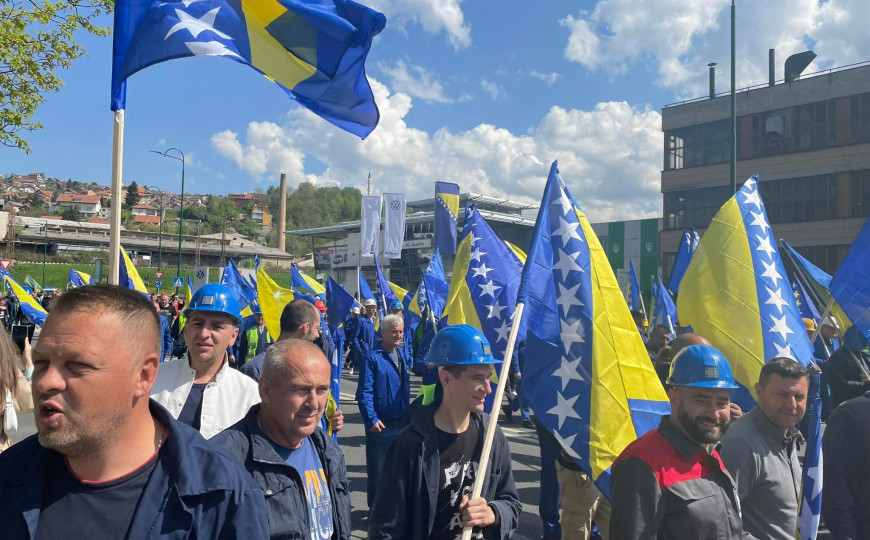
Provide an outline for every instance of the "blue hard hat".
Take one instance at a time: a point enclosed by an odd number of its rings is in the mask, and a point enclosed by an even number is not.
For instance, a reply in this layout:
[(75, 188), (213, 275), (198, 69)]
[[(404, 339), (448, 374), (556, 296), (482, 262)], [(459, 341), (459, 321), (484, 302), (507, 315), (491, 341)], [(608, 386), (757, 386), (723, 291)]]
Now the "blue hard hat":
[(501, 360), (492, 356), (491, 347), (489, 342), (480, 330), (465, 324), (445, 326), (434, 338), (425, 360), (427, 364), (434, 366), (463, 365), (485, 365), (500, 364)]
[(237, 324), (241, 323), (242, 318), (241, 313), (241, 307), (238, 299), (232, 290), (225, 285), (219, 284), (205, 284), (194, 293), (190, 302), (186, 309), (186, 312), (206, 312), (223, 313), (233, 318)]
[(393, 300), (390, 304), (390, 310), (403, 310), (404, 308), (403, 303), (398, 300)]
[(722, 352), (710, 345), (697, 344), (688, 346), (678, 353), (672, 362), (670, 374), (667, 382), (669, 385), (700, 388), (735, 390), (739, 388), (734, 378), (730, 364)]

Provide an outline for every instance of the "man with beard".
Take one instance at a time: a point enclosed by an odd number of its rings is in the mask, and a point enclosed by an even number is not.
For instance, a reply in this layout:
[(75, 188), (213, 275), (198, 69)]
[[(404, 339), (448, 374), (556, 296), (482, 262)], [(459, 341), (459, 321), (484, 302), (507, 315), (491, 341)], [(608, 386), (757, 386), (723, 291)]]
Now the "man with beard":
[(174, 420), (164, 408), (148, 398), (159, 366), (159, 322), (156, 313), (143, 294), (114, 286), (88, 286), (71, 290), (56, 301), (33, 352), (35, 366), (32, 382), (37, 436), (32, 436), (0, 455), (0, 520), (3, 539), (87, 538), (93, 540), (127, 538), (265, 538), (267, 531), (264, 496), (244, 470), (227, 456), (212, 448), (195, 430)]
[(730, 420), (730, 394), (739, 387), (733, 377), (730, 365), (722, 353), (710, 345), (690, 345), (681, 350), (674, 359), (668, 383), (672, 414), (663, 418), (660, 426), (628, 445), (612, 466), (612, 513), (610, 523), (610, 537), (622, 540), (658, 538), (704, 540), (726, 540), (751, 537), (743, 532), (740, 506), (734, 482), (715, 448)]

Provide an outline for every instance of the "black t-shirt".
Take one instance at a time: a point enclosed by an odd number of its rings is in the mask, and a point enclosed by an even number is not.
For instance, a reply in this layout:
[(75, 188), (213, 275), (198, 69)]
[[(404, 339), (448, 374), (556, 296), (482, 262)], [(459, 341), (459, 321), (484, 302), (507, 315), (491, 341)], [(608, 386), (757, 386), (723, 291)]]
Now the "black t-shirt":
[(203, 393), (207, 383), (195, 384), (192, 387), (185, 403), (177, 420), (188, 425), (199, 431), (201, 418)]
[[(452, 540), (461, 538), (462, 522), (459, 506), (463, 496), (471, 496), (475, 474), (479, 460), (479, 430), (476, 423), (472, 421), (465, 432), (458, 434), (446, 433), (438, 429), (438, 439), (440, 463), (439, 480), (439, 490), (435, 520), (429, 540)], [(484, 538), (479, 529), (474, 529), (473, 539)]]
[(83, 482), (74, 476), (64, 460), (57, 460), (55, 465), (47, 468), (44, 480), (44, 498), (36, 533), (36, 540), (52, 540), (60, 538), (86, 538), (90, 540), (116, 540), (126, 538), (144, 489), (157, 462), (157, 455), (140, 468), (121, 478), (102, 483)]

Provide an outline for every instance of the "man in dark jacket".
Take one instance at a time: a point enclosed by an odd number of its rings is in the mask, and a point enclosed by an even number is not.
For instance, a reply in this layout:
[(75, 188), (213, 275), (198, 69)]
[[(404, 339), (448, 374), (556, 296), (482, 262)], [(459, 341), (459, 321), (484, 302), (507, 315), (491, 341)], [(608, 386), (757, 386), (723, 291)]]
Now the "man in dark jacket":
[(681, 350), (675, 357), (668, 383), (672, 414), (663, 418), (659, 428), (650, 431), (626, 447), (612, 467), (610, 537), (622, 540), (656, 539), (727, 540), (751, 538), (743, 532), (740, 506), (734, 482), (715, 447), (730, 422), (730, 393), (738, 387), (733, 377), (730, 366), (722, 353), (710, 345), (691, 345)]
[(870, 466), (867, 461), (870, 454), (870, 390), (863, 395), (845, 402), (832, 412), (823, 437), (824, 465), (824, 479), (822, 511), (825, 522), (833, 535), (834, 540), (862, 540), (870, 538)]
[(466, 324), (445, 327), (433, 341), (427, 360), (438, 367), (438, 386), (435, 403), (426, 407), (415, 401), (411, 422), (391, 447), (383, 472), (384, 488), (379, 490), (370, 518), (368, 538), (374, 540), (433, 539), (437, 540), (458, 538), (464, 527), (473, 527), (473, 539), (507, 540), (516, 529), (521, 508), (513, 480), (509, 445), (500, 430), (496, 431), (488, 468), (480, 497), (471, 498), (475, 478), (484, 472), (479, 469), (486, 422), (483, 412), (485, 399), (491, 392), (490, 379), (493, 365), (499, 362), (492, 357), (490, 345), (482, 333)]
[(214, 443), (245, 466), (266, 495), (271, 538), (315, 538), (325, 540), (346, 540), (351, 538), (351, 504), (344, 457), (337, 444), (318, 427), (326, 406), (330, 383), (330, 366), (320, 349), (309, 341), (290, 338), (276, 343), (267, 350), (259, 385), (262, 403), (251, 408), (246, 417), (214, 438)]
[(125, 538), (264, 538), (267, 532), (264, 496), (241, 466), (209, 446), (198, 432), (174, 420), (164, 408), (148, 398), (159, 366), (159, 322), (153, 306), (137, 292), (112, 286), (85, 286), (62, 295), (54, 305), (33, 352), (35, 369), (32, 383), (38, 435), (30, 437), (0, 455), (0, 520), (3, 539), (66, 538), (110, 539)]
[(823, 371), (830, 390), (830, 405), (832, 409), (843, 402), (861, 395), (870, 389), (870, 350), (867, 339), (857, 327), (852, 326), (845, 333), (843, 346), (833, 354), (829, 360), (823, 364)]

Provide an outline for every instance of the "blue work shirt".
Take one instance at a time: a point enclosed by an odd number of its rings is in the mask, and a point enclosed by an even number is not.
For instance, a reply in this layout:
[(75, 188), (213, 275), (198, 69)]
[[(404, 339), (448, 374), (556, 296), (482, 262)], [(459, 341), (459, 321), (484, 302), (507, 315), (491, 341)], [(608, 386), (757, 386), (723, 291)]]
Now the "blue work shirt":
[(361, 368), (360, 382), (357, 396), (359, 407), (366, 429), (370, 428), (379, 420), (385, 423), (402, 419), (407, 412), (410, 402), (410, 384), (406, 361), (402, 356), (401, 348), (396, 349), (399, 353), (399, 363), (398, 368), (384, 348), (378, 347), (369, 354)]
[[(268, 538), (269, 530), (264, 495), (246, 470), (228, 456), (211, 447), (197, 431), (173, 419), (163, 407), (151, 399), (150, 404), (151, 414), (169, 433), (161, 449), (154, 469), (145, 487), (129, 528), (128, 538), (143, 539), (209, 538)], [(36, 538), (44, 492), (43, 472), (55, 461), (65, 459), (60, 453), (40, 445), (34, 434), (0, 454), (0, 521), (3, 525), (3, 538), (9, 540)], [(71, 538), (76, 537), (76, 531), (68, 531)]]

